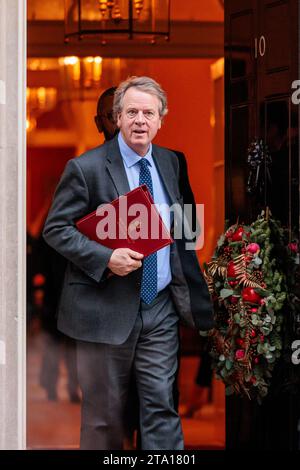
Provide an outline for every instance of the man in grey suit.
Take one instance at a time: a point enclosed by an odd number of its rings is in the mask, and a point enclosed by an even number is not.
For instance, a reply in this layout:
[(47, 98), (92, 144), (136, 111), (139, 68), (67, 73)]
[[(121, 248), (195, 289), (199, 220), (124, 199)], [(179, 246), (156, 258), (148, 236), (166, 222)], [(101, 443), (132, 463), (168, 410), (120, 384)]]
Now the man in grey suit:
[(44, 236), (47, 242), (68, 260), (58, 314), (58, 329), (77, 340), (78, 375), (82, 393), (81, 449), (121, 449), (124, 430), (124, 412), (132, 370), (135, 374), (140, 405), (141, 449), (166, 450), (184, 449), (180, 419), (173, 404), (173, 385), (177, 367), (178, 335), (178, 322), (180, 318), (187, 324), (203, 330), (210, 329), (213, 325), (211, 300), (195, 252), (187, 249), (184, 237), (144, 259), (141, 254), (126, 248), (110, 249), (85, 237), (76, 228), (76, 221), (102, 204), (107, 203), (141, 184), (147, 184), (156, 204), (162, 204), (162, 218), (172, 232), (171, 219), (167, 207), (175, 203), (182, 204), (178, 181), (179, 169), (178, 160), (174, 152), (151, 144), (167, 112), (167, 98), (159, 84), (149, 77), (133, 77), (120, 84), (114, 95), (114, 113), (120, 132), (114, 139), (68, 162), (57, 189), (44, 229)]

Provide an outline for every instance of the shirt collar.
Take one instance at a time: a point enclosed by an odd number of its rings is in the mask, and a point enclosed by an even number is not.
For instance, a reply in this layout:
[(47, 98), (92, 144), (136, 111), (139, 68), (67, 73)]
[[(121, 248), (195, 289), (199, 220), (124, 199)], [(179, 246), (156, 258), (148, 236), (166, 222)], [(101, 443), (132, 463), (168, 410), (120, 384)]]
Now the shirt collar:
[(151, 166), (152, 166), (153, 162), (152, 155), (152, 143), (150, 143), (149, 148), (145, 156), (143, 157), (142, 157), (136, 153), (133, 149), (128, 146), (126, 142), (125, 142), (121, 132), (119, 132), (118, 137), (118, 141), (122, 158), (128, 168), (132, 167), (134, 165), (139, 162), (142, 158), (146, 158)]

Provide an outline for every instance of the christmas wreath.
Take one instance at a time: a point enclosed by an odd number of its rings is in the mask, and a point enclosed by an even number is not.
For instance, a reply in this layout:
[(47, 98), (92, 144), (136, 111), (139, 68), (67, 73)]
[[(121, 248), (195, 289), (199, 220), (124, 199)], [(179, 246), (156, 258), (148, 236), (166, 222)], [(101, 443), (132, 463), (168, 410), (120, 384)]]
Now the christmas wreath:
[(287, 295), (285, 276), (280, 264), (281, 257), (278, 253), (278, 248), (285, 249), (281, 227), (278, 223), (263, 212), (254, 223), (248, 226), (237, 223), (229, 228), (219, 239), (215, 253), (211, 262), (205, 265), (205, 276), (214, 302), (216, 327), (210, 334), (213, 365), (217, 376), (223, 380), (228, 395), (233, 393), (244, 394), (259, 401), (267, 394), (276, 360), (280, 357), (282, 348), (281, 332), (283, 317), (283, 308)]

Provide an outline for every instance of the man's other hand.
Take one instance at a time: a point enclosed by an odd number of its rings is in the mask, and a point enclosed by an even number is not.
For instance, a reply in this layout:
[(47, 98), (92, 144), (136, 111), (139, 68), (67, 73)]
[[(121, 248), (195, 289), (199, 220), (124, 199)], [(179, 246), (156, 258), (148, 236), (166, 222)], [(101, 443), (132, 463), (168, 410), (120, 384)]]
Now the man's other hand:
[(119, 248), (114, 250), (107, 266), (114, 274), (121, 276), (125, 276), (142, 266), (141, 260), (143, 259), (144, 255), (140, 253), (134, 251), (128, 248)]

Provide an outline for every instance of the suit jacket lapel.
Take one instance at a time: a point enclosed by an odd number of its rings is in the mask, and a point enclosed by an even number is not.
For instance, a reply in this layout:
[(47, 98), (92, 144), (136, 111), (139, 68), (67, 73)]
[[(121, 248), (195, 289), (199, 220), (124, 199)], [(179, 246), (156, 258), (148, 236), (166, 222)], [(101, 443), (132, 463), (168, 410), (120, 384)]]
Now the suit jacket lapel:
[(110, 174), (119, 196), (124, 194), (130, 191), (130, 189), (126, 173), (123, 162), (118, 143), (117, 136), (108, 143), (107, 160), (107, 169)]
[(169, 196), (172, 204), (177, 202), (177, 199), (175, 191), (173, 187), (173, 180), (172, 175), (170, 172), (170, 165), (168, 161), (163, 154), (163, 150), (154, 145), (153, 144), (152, 151), (152, 155), (156, 165), (162, 181)]

